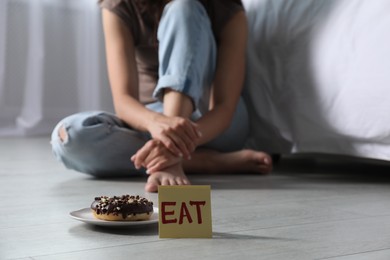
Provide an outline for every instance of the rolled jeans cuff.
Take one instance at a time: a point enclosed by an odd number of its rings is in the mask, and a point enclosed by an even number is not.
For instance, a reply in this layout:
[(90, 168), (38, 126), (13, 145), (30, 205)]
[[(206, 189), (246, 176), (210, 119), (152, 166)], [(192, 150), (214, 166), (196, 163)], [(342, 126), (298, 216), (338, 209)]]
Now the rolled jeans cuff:
[(168, 88), (175, 91), (179, 92), (189, 97), (192, 101), (194, 106), (194, 110), (198, 110), (197, 109), (199, 105), (199, 101), (202, 97), (202, 93), (198, 90), (191, 87), (192, 81), (188, 78), (182, 78), (171, 75), (165, 75), (160, 78), (156, 87), (153, 93), (153, 97), (158, 99), (158, 100), (162, 102), (163, 93), (164, 89)]

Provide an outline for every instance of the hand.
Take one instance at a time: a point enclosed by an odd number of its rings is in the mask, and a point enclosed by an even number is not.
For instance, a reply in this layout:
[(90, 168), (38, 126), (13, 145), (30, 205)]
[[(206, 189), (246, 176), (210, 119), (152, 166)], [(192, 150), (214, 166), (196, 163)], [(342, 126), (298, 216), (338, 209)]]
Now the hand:
[(165, 147), (165, 146), (161, 141), (152, 139), (147, 142), (142, 148), (138, 150), (136, 154), (131, 157), (131, 162), (132, 160), (136, 169), (141, 169), (139, 168), (144, 167), (147, 169), (147, 173), (150, 174), (155, 172), (177, 164), (181, 162), (182, 158), (175, 155)]
[(198, 141), (201, 136), (201, 133), (198, 128), (197, 124), (196, 124), (188, 119), (180, 117), (168, 117), (161, 115), (154, 121), (150, 125), (148, 129), (153, 138), (159, 140), (164, 144), (167, 149), (177, 156), (182, 157), (189, 159), (191, 158), (191, 153), (195, 150)]

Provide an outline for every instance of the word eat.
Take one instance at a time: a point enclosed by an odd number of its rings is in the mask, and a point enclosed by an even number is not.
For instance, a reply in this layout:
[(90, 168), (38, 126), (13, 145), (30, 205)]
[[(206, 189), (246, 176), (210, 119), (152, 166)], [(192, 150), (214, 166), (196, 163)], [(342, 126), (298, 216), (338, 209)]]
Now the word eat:
[(159, 186), (158, 190), (159, 208), (158, 206), (159, 218), (159, 238), (212, 238), (212, 225), (211, 202), (211, 190), (209, 185), (175, 185), (173, 186)]
[[(167, 202), (162, 202), (161, 205), (161, 218), (162, 224), (172, 224), (174, 223), (183, 224), (184, 218), (186, 218), (189, 224), (193, 222), (193, 218), (190, 213), (188, 209), (187, 203), (183, 202), (181, 203), (179, 215), (179, 221), (176, 217), (175, 210), (171, 210), (169, 211), (168, 207), (172, 207), (176, 206), (176, 202), (172, 202), (171, 201)], [(206, 201), (191, 201), (190, 199), (189, 204), (190, 207), (196, 206), (196, 214), (197, 222), (198, 224), (202, 224), (202, 210), (201, 206), (204, 206), (206, 203)]]

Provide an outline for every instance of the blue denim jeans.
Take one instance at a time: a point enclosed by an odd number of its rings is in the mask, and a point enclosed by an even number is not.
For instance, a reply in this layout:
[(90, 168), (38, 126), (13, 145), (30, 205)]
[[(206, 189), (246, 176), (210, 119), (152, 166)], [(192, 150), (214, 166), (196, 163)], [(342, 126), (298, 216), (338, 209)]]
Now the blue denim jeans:
[[(159, 79), (153, 95), (160, 101), (147, 105), (148, 108), (157, 112), (162, 112), (162, 93), (164, 88), (169, 88), (180, 92), (188, 96), (192, 99), (195, 109), (191, 119), (198, 120), (208, 109), (210, 90), (215, 73), (217, 53), (217, 48), (209, 18), (204, 8), (198, 1), (188, 0), (174, 0), (165, 6), (158, 30), (159, 50)], [(113, 114), (101, 111), (93, 111), (74, 114), (60, 121), (54, 129), (52, 135), (52, 148), (56, 158), (64, 164), (67, 168), (86, 173), (99, 177), (127, 176), (142, 172), (135, 169), (129, 158), (150, 139), (150, 134), (137, 131), (131, 128)], [(204, 147), (224, 152), (235, 151), (243, 148), (249, 129), (248, 114), (242, 99), (240, 100), (230, 127), (218, 137), (207, 144)], [(66, 140), (60, 140), (58, 132), (62, 126), (66, 129), (68, 137)]]

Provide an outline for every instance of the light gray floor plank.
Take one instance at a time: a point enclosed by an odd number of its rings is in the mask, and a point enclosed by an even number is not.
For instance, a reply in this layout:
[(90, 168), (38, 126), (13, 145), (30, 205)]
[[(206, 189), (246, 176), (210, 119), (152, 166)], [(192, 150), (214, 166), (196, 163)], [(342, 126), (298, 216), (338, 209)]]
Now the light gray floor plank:
[[(201, 240), (188, 239), (174, 240), (159, 240), (154, 242), (124, 245), (117, 247), (112, 247), (55, 255), (55, 259), (81, 259), (89, 257), (96, 259), (102, 259), (108, 255), (116, 259), (126, 259), (126, 256), (131, 256), (137, 259), (151, 259), (161, 255), (165, 259), (238, 259), (242, 257), (249, 259), (316, 259), (349, 254), (356, 252), (365, 252), (389, 247), (390, 237), (388, 233), (380, 237), (374, 237), (384, 229), (390, 229), (389, 217), (381, 218), (378, 225), (374, 226), (371, 219), (367, 218), (351, 221), (340, 221), (302, 225), (287, 226), (230, 233), (216, 233), (214, 239), (210, 240), (205, 239)], [(46, 257), (38, 257), (35, 259), (53, 259), (53, 255)]]
[(328, 258), (324, 258), (323, 260), (327, 260), (325, 259), (332, 260), (389, 260), (390, 258), (390, 251), (389, 249), (387, 250), (382, 250), (369, 252), (365, 252), (357, 254), (354, 254), (342, 256)]
[(239, 258), (254, 259), (389, 259), (390, 245), (390, 166), (386, 163), (378, 161), (353, 160), (346, 158), (334, 161), (333, 157), (321, 157), (314, 160), (301, 157), (283, 160), (272, 175), (266, 176), (243, 174), (219, 176), (197, 175), (189, 176), (194, 184), (210, 184), (212, 189), (213, 239), (158, 239), (157, 224), (146, 228), (116, 229), (104, 229), (87, 225), (69, 218), (69, 212), (89, 206), (95, 196), (104, 195), (138, 194), (146, 196), (157, 203), (157, 195), (143, 192), (145, 177), (108, 180), (94, 180), (85, 175), (67, 170), (53, 158), (47, 138), (10, 138), (0, 140), (0, 195), (3, 200), (3, 211), (0, 215), (0, 259), (107, 259), (108, 255), (112, 259), (147, 259), (151, 258), (168, 259), (235, 259)]

